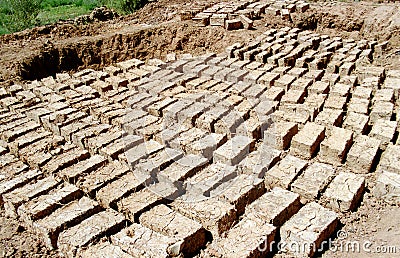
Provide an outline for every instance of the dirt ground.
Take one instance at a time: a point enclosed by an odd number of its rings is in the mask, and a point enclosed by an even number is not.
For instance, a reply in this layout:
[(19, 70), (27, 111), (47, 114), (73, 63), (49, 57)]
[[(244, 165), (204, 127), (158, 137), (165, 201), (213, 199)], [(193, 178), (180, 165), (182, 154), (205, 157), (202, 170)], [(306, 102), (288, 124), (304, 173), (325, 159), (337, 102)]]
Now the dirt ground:
[[(133, 57), (142, 59), (155, 58), (164, 58), (169, 52), (199, 54), (206, 52), (222, 52), (227, 46), (237, 42), (247, 42), (268, 29), (286, 26), (298, 27), (302, 29), (312, 29), (319, 33), (357, 39), (375, 39), (379, 41), (389, 40), (387, 55), (375, 61), (377, 65), (400, 69), (400, 4), (364, 2), (313, 3), (306, 13), (292, 15), (292, 21), (283, 21), (279, 18), (266, 15), (261, 19), (255, 21), (255, 28), (251, 30), (228, 31), (218, 27), (197, 27), (190, 21), (180, 21), (178, 15), (188, 1), (180, 0), (161, 0), (150, 4), (134, 14), (111, 21), (80, 26), (69, 24), (55, 24), (0, 37), (0, 83), (5, 85), (25, 79), (39, 79), (63, 71), (75, 71), (86, 67), (97, 68)], [(341, 220), (345, 225), (341, 230), (346, 234), (333, 240), (337, 245), (342, 241), (358, 241), (363, 244), (367, 241), (372, 242), (369, 249), (376, 250), (375, 246), (397, 246), (397, 254), (387, 254), (383, 257), (398, 257), (400, 250), (400, 208), (386, 204), (374, 198), (370, 192), (373, 185), (369, 185), (362, 201), (356, 213), (343, 214)], [(29, 233), (19, 226), (17, 221), (5, 217), (3, 210), (0, 210), (0, 257), (58, 257), (57, 252), (47, 250), (34, 235)], [(382, 253), (372, 253), (367, 250), (360, 250), (360, 252), (341, 252), (333, 249), (324, 251), (321, 257), (382, 257)], [(369, 182), (375, 181), (370, 177)], [(285, 253), (279, 256), (285, 257)]]

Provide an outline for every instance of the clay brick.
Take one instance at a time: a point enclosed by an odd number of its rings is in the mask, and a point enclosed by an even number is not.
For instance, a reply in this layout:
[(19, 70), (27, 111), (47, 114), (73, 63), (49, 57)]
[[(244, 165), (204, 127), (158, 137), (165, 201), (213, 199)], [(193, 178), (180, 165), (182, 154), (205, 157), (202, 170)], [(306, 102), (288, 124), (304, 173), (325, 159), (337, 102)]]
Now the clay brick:
[(139, 161), (139, 160), (147, 158), (148, 156), (153, 154), (164, 149), (164, 146), (155, 141), (151, 140), (149, 140), (130, 149), (124, 152), (129, 165), (132, 166), (136, 165)]
[(285, 243), (291, 243), (295, 242), (299, 248), (296, 248), (287, 250), (293, 255), (298, 256), (307, 256), (312, 257), (318, 249), (324, 240), (325, 240), (335, 231), (338, 224), (338, 217), (336, 213), (329, 210), (314, 202), (311, 202), (305, 206), (282, 226), (280, 230), (281, 240)]
[(371, 108), (370, 117), (371, 122), (375, 122), (376, 120), (381, 119), (391, 120), (393, 113), (394, 106), (392, 103), (388, 102), (384, 102), (380, 101), (381, 102), (375, 102)]
[(117, 159), (118, 155), (144, 142), (144, 140), (142, 137), (135, 135), (127, 135), (122, 138), (118, 139), (114, 142), (99, 150), (99, 153), (107, 157), (110, 161), (113, 159)]
[(386, 79), (382, 87), (382, 88), (387, 89), (393, 89), (395, 94), (395, 98), (398, 99), (399, 99), (400, 92), (400, 88), (399, 86), (400, 82), (400, 78), (389, 78), (391, 77), (387, 78)]
[(231, 166), (220, 163), (214, 163), (201, 171), (186, 181), (185, 182), (187, 192), (195, 195), (201, 198), (202, 195), (206, 196), (210, 196), (210, 192), (225, 182), (227, 182), (232, 179), (236, 177), (238, 172), (236, 166)]
[(292, 138), (298, 131), (298, 126), (296, 123), (290, 122), (280, 121), (282, 122), (276, 122), (271, 125), (264, 133), (264, 141), (263, 141), (265, 144), (277, 149), (281, 150), (285, 150), (289, 148)]
[(280, 77), (280, 74), (275, 72), (267, 72), (260, 78), (259, 78), (258, 82), (262, 84), (265, 84), (269, 89), (269, 87), (274, 85), (275, 81)]
[(226, 231), (230, 229), (232, 225), (237, 219), (237, 215), (234, 206), (225, 202), (222, 202), (213, 198), (192, 202), (190, 196), (188, 200), (184, 198), (188, 196), (183, 196), (171, 202), (171, 207), (185, 216), (194, 220), (201, 223), (206, 230), (210, 231), (214, 238), (222, 235)]
[(229, 165), (235, 165), (245, 158), (245, 157), (253, 148), (253, 140), (245, 136), (235, 136), (219, 148), (214, 152), (213, 157), (214, 162), (221, 162), (225, 163)]
[(320, 125), (325, 126), (330, 130), (333, 126), (338, 127), (342, 126), (343, 118), (343, 111), (335, 109), (325, 108), (317, 115), (314, 122)]
[(323, 140), (325, 136), (325, 127), (314, 123), (308, 122), (304, 127), (298, 134), (293, 137), (291, 145), (291, 153), (295, 155), (303, 158), (308, 159), (312, 158), (315, 154), (317, 150), (319, 145)]
[(382, 150), (388, 144), (392, 141), (395, 135), (397, 127), (397, 123), (396, 121), (392, 121), (381, 119), (377, 119), (379, 120), (376, 120), (369, 134), (369, 136), (373, 137), (379, 140), (381, 140), (381, 144)]
[(343, 212), (350, 211), (355, 209), (363, 194), (365, 185), (365, 181), (364, 177), (352, 173), (342, 172), (336, 176), (332, 182), (329, 185), (324, 194), (324, 198), (328, 201), (327, 202), (326, 206), (335, 210)]
[(270, 191), (264, 194), (259, 198), (247, 207), (245, 215), (250, 218), (257, 218), (262, 219), (263, 222), (272, 224), (277, 227), (281, 226), (300, 209), (301, 205), (300, 200), (300, 196), (297, 194), (283, 189), (278, 187), (275, 187)]
[(385, 151), (383, 153), (379, 164), (379, 168), (383, 170), (388, 172), (400, 174), (400, 162), (397, 157), (399, 157), (400, 150), (400, 146), (396, 145), (389, 144)]
[(40, 124), (39, 124), (35, 122), (29, 122), (19, 126), (15, 127), (9, 130), (1, 132), (1, 139), (7, 142), (10, 142), (14, 140), (18, 137), (28, 133), (37, 129), (40, 127)]
[(185, 151), (186, 151), (187, 146), (191, 146), (192, 142), (193, 142), (205, 136), (206, 132), (203, 130), (194, 127), (185, 132), (181, 133), (178, 137), (174, 139), (170, 142), (170, 146), (173, 148), (178, 149)]
[(282, 88), (286, 91), (289, 89), (291, 84), (296, 80), (296, 77), (286, 74), (282, 76), (279, 79), (274, 82), (274, 86)]
[(138, 163), (135, 167), (135, 173), (139, 175), (139, 173), (145, 177), (149, 176), (154, 177), (162, 170), (166, 167), (183, 157), (184, 152), (177, 150), (175, 150), (170, 148), (166, 148), (151, 156), (147, 157), (145, 161), (144, 159), (143, 161)]
[(366, 87), (359, 86), (361, 87), (356, 87), (352, 94), (352, 97), (360, 98), (365, 99), (370, 99), (372, 94), (372, 88)]
[(354, 131), (355, 133), (355, 135), (362, 134), (366, 132), (369, 120), (369, 117), (365, 115), (349, 112), (346, 117), (343, 123), (343, 128)]
[(300, 173), (301, 174), (308, 164), (305, 160), (300, 159), (290, 155), (289, 155), (284, 158), (276, 165), (266, 172), (265, 177), (265, 186), (267, 190), (271, 189), (275, 187), (281, 187), (287, 190)]
[(213, 156), (213, 152), (228, 140), (226, 134), (218, 134), (212, 133), (207, 135), (206, 136), (195, 141), (191, 144), (187, 146), (186, 151), (189, 153), (203, 156), (209, 160), (211, 160)]
[(78, 252), (76, 256), (83, 258), (130, 258), (134, 257), (126, 253), (119, 247), (108, 242), (104, 242), (94, 245), (88, 247), (88, 248)]
[(88, 158), (89, 157), (89, 153), (85, 150), (81, 150), (77, 148), (76, 148), (64, 153), (63, 153), (57, 156), (54, 156), (51, 160), (51, 162), (48, 162), (42, 169), (45, 173), (52, 174), (53, 174), (65, 168), (77, 163), (77, 162)]
[(5, 214), (11, 217), (17, 217), (17, 210), (23, 203), (28, 201), (38, 196), (47, 193), (61, 183), (53, 177), (46, 177), (48, 178), (41, 179), (34, 183), (23, 186), (3, 195), (2, 197), (4, 204)]
[(266, 246), (270, 246), (275, 237), (276, 229), (273, 225), (266, 223), (260, 219), (255, 217), (249, 218), (245, 217), (228, 232), (227, 236), (217, 241), (214, 240), (212, 244), (208, 248), (211, 257), (260, 257), (270, 253), (270, 248), (263, 248)]
[(76, 181), (77, 178), (89, 173), (103, 166), (107, 163), (107, 160), (102, 156), (99, 155), (95, 155), (91, 157), (76, 164), (65, 169), (60, 171), (57, 175), (59, 177), (71, 183)]
[(326, 187), (330, 182), (333, 178), (336, 170), (332, 166), (321, 163), (314, 163), (305, 169), (304, 173), (301, 174), (291, 186), (291, 190), (296, 193), (300, 194), (302, 203), (306, 203), (314, 200), (320, 197), (320, 196)]
[(351, 146), (353, 142), (353, 131), (336, 127), (332, 127), (330, 131), (331, 134), (322, 142), (320, 148), (319, 159), (324, 162), (334, 165), (337, 165), (344, 162), (345, 157)]
[(311, 94), (325, 94), (329, 93), (330, 89), (329, 82), (320, 81), (316, 81), (315, 83), (311, 85), (308, 89), (308, 93)]
[(263, 93), (260, 98), (265, 100), (274, 101), (280, 101), (282, 97), (285, 93), (285, 90), (279, 87), (276, 87), (272, 86)]
[(164, 205), (159, 205), (142, 214), (139, 220), (141, 224), (155, 231), (172, 238), (175, 238), (181, 242), (180, 249), (183, 255), (188, 255), (193, 254), (206, 244), (206, 236), (204, 228), (201, 224), (186, 217)]
[(383, 102), (392, 102), (393, 104), (394, 98), (394, 93), (393, 89), (377, 89), (372, 99), (372, 101), (373, 103), (382, 101)]
[(224, 116), (231, 110), (227, 108), (220, 106), (215, 106), (203, 114), (197, 119), (196, 120), (196, 126), (204, 130), (211, 132), (215, 132), (214, 126), (216, 122), (222, 118)]
[(347, 159), (347, 165), (353, 172), (358, 173), (370, 173), (374, 163), (378, 152), (381, 141), (374, 138), (363, 135), (359, 135), (356, 139), (348, 154)]
[(83, 221), (79, 224), (60, 233), (58, 241), (58, 246), (61, 252), (68, 257), (75, 257), (78, 250), (83, 247), (89, 244), (107, 234), (114, 233), (123, 227), (125, 221), (124, 216), (112, 210), (107, 210), (96, 214)]
[(188, 100), (178, 100), (178, 101), (170, 105), (166, 108), (163, 111), (164, 123), (165, 121), (166, 125), (170, 125), (177, 121), (177, 114), (181, 111), (192, 105), (193, 102)]
[(71, 136), (72, 140), (72, 142), (76, 144), (78, 146), (83, 148), (88, 146), (88, 139), (92, 137), (94, 137), (102, 133), (104, 133), (109, 129), (112, 127), (109, 125), (104, 124), (100, 124), (98, 125), (92, 126), (84, 129), (75, 133)]
[(283, 97), (282, 96), (281, 103), (283, 105), (288, 104), (292, 104), (303, 103), (306, 93), (304, 90), (297, 90), (289, 89)]
[(17, 212), (24, 224), (32, 229), (34, 222), (47, 216), (53, 212), (56, 209), (70, 202), (82, 197), (82, 193), (80, 189), (73, 185), (69, 184), (66, 184), (61, 187), (55, 189), (51, 191), (46, 195), (42, 195), (22, 205), (18, 208)]
[(111, 240), (114, 245), (118, 246), (125, 252), (135, 257), (139, 257), (143, 256), (148, 257), (161, 257), (165, 258), (179, 255), (179, 242), (175, 239), (153, 231), (150, 229), (139, 224), (134, 223), (111, 237)]
[(354, 98), (353, 96), (350, 101), (347, 108), (348, 112), (353, 112), (367, 115), (369, 110), (369, 105), (370, 101), (366, 99)]
[(397, 173), (392, 173), (384, 171), (381, 171), (377, 179), (375, 187), (373, 190), (373, 194), (377, 197), (382, 199), (391, 204), (395, 204), (395, 205), (400, 203), (400, 175)]
[(183, 181), (190, 177), (194, 175), (199, 171), (203, 169), (208, 164), (208, 160), (206, 158), (196, 155), (190, 154), (185, 156), (178, 160), (162, 171), (161, 171), (160, 175), (164, 176), (172, 182)]

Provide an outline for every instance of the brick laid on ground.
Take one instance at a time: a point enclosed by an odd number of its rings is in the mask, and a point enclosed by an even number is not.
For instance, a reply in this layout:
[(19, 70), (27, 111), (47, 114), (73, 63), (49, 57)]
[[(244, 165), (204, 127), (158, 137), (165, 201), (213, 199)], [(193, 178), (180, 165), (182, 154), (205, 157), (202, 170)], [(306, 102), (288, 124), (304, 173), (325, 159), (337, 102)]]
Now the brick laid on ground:
[(356, 139), (348, 154), (346, 162), (347, 166), (355, 173), (369, 173), (373, 167), (379, 148), (381, 141), (374, 138), (363, 135), (359, 135)]
[(179, 248), (183, 255), (188, 255), (193, 254), (206, 244), (206, 232), (202, 225), (199, 223), (190, 219), (171, 209), (165, 205), (161, 204), (142, 214), (139, 219), (140, 223), (156, 232), (163, 234), (169, 237), (173, 237), (182, 242), (181, 243)]
[(319, 197), (320, 195), (333, 178), (335, 173), (334, 167), (321, 163), (314, 163), (305, 169), (304, 173), (301, 174), (291, 186), (291, 190), (296, 193), (300, 194), (302, 203), (305, 203), (309, 201), (312, 201)]
[(398, 145), (394, 145), (390, 144), (383, 153), (381, 159), (380, 158), (379, 168), (385, 171), (400, 174), (400, 146)]
[(89, 157), (89, 153), (85, 150), (82, 150), (78, 148), (75, 148), (65, 153), (58, 155), (51, 159), (51, 162), (49, 162), (41, 169), (46, 173), (53, 174), (63, 169)]
[(259, 178), (264, 178), (266, 172), (272, 167), (281, 159), (280, 157), (281, 151), (277, 150), (266, 145), (262, 145), (255, 151), (246, 156), (246, 158), (242, 160), (239, 164), (239, 168), (241, 173), (247, 174), (249, 175), (253, 175)]
[(344, 172), (340, 172), (329, 185), (324, 194), (324, 197), (327, 201), (326, 206), (335, 210), (343, 212), (350, 211), (355, 209), (363, 194), (365, 185), (365, 180), (362, 176), (352, 173)]
[(104, 242), (94, 245), (90, 246), (86, 249), (78, 252), (77, 255), (78, 256), (82, 258), (130, 258), (134, 257), (126, 253), (119, 247), (108, 242)]
[(79, 224), (62, 232), (59, 236), (58, 241), (58, 246), (61, 252), (68, 257), (75, 257), (78, 250), (103, 236), (107, 234), (111, 234), (116, 232), (124, 226), (125, 219), (123, 215), (115, 211), (111, 210), (107, 210), (96, 214), (83, 221)]
[(235, 136), (219, 148), (214, 152), (213, 157), (214, 162), (221, 162), (225, 163), (229, 165), (235, 165), (245, 158), (246, 155), (252, 150), (253, 146), (253, 141), (251, 138), (244, 136)]
[(283, 121), (278, 121), (280, 122), (274, 122), (264, 133), (264, 140), (263, 142), (267, 145), (280, 150), (285, 150), (289, 148), (290, 144), (291, 141), (294, 135), (298, 133), (298, 126), (296, 123)]
[(81, 199), (71, 202), (60, 208), (46, 217), (33, 223), (33, 226), (35, 231), (43, 241), (48, 248), (52, 249), (57, 247), (57, 241), (59, 233), (66, 227), (70, 227), (78, 223), (89, 216), (96, 213), (100, 211), (100, 207), (97, 202), (86, 197), (82, 197)]
[(67, 168), (57, 173), (57, 176), (67, 181), (72, 182), (70, 183), (75, 182), (78, 177), (82, 176), (91, 172), (103, 166), (107, 163), (107, 161), (103, 156), (97, 155), (95, 155), (91, 157), (74, 165)]
[(298, 134), (293, 137), (291, 147), (291, 153), (302, 158), (311, 159), (315, 154), (319, 145), (323, 140), (325, 136), (325, 127), (311, 122), (307, 122), (304, 127)]
[(345, 157), (351, 146), (353, 142), (353, 131), (345, 129), (336, 127), (332, 127), (330, 131), (331, 134), (323, 141), (321, 143), (319, 155), (319, 159), (324, 162), (334, 165), (340, 164), (340, 163), (344, 162)]
[(118, 246), (125, 252), (135, 257), (161, 257), (165, 258), (179, 255), (180, 251), (179, 247), (180, 243), (175, 239), (153, 231), (150, 229), (139, 224), (134, 223), (111, 237), (111, 240), (114, 245)]
[(227, 139), (226, 134), (221, 134), (211, 133), (187, 146), (187, 152), (192, 154), (201, 155), (205, 157), (209, 160), (211, 160), (213, 156), (213, 152), (224, 143), (225, 143)]
[(270, 191), (266, 193), (259, 198), (247, 207), (246, 208), (246, 213), (245, 213), (247, 217), (256, 217), (261, 219), (267, 223), (273, 224), (274, 226), (279, 227), (282, 225), (299, 210), (301, 206), (299, 194), (294, 193), (283, 189), (278, 187), (275, 187)]
[(61, 206), (81, 197), (82, 193), (80, 189), (73, 185), (69, 184), (65, 184), (60, 188), (55, 189), (51, 191), (46, 195), (42, 195), (20, 206), (17, 211), (21, 219), (28, 227), (33, 228), (33, 222), (39, 219), (41, 219), (48, 215)]
[(288, 155), (283, 159), (281, 160), (279, 164), (274, 166), (273, 168), (266, 172), (265, 177), (265, 186), (267, 189), (271, 189), (276, 186), (281, 187), (285, 189), (289, 188), (292, 183), (299, 174), (303, 172), (303, 171), (307, 166), (307, 161), (298, 158), (290, 155)]
[(335, 230), (338, 224), (338, 217), (336, 213), (329, 210), (314, 202), (311, 202), (303, 207), (303, 208), (283, 225), (280, 230), (281, 241), (285, 243), (295, 243), (300, 247), (299, 250), (294, 249), (289, 249), (290, 254), (297, 256), (307, 256), (312, 257), (318, 249), (324, 240), (326, 240)]
[(391, 204), (395, 204), (395, 205), (400, 203), (400, 175), (396, 173), (393, 173), (385, 171), (379, 171), (379, 175), (377, 179), (376, 184), (373, 190), (373, 194), (377, 197), (382, 199)]
[(261, 257), (267, 254), (271, 251), (269, 247), (274, 239), (275, 237), (276, 229), (273, 225), (269, 224), (261, 219), (256, 217), (245, 217), (228, 232), (226, 237), (216, 240), (208, 247), (208, 251), (212, 257), (246, 257), (244, 258), (253, 257)]

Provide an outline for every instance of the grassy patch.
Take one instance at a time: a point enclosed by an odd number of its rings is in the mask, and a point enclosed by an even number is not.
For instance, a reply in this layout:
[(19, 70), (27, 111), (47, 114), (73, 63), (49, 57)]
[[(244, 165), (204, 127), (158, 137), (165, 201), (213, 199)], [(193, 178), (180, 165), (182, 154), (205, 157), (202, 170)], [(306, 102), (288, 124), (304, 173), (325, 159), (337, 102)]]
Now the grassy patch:
[(61, 5), (63, 6), (52, 7), (43, 9), (36, 18), (38, 22), (36, 22), (40, 25), (48, 24), (56, 22), (60, 20), (65, 20), (79, 16), (85, 14), (87, 14), (90, 10), (83, 6), (67, 5)]

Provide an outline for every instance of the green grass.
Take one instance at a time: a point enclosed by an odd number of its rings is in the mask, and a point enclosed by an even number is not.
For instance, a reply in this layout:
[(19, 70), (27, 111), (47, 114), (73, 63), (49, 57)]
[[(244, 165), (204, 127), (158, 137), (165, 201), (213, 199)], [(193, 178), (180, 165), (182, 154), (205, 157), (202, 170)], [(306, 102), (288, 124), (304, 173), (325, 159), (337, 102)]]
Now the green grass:
[(60, 20), (64, 20), (76, 17), (90, 12), (90, 9), (88, 9), (84, 6), (66, 5), (61, 5), (63, 6), (51, 7), (42, 10), (37, 17), (38, 24), (42, 25), (56, 22)]

